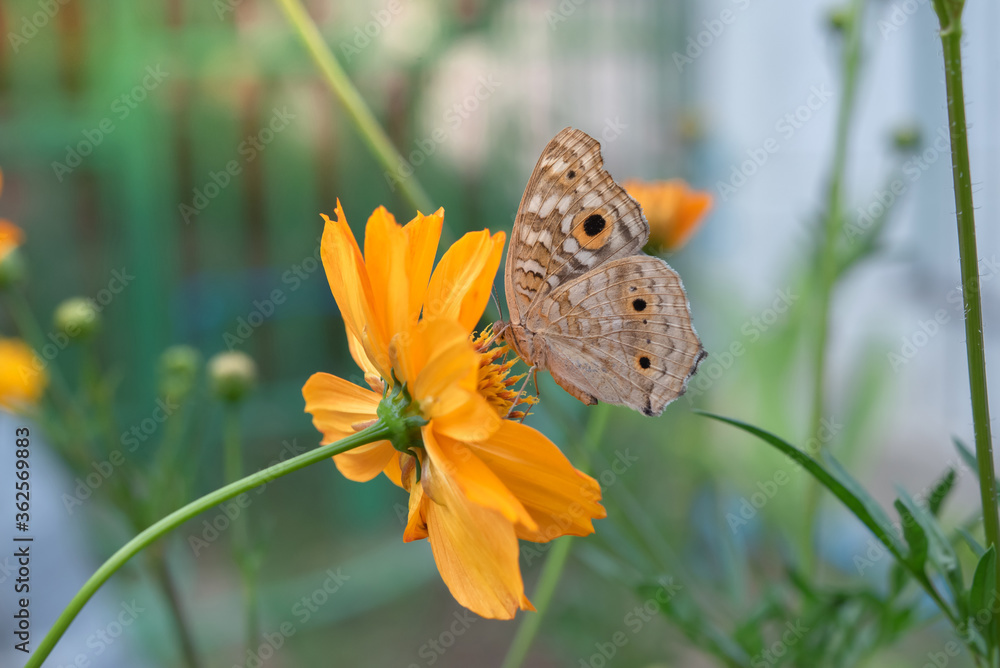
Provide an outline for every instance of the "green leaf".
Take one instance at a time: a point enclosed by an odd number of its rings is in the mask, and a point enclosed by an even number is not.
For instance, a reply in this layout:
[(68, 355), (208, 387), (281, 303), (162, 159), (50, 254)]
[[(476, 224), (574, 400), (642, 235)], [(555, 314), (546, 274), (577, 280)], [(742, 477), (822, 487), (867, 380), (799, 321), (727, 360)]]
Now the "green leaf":
[(637, 595), (648, 603), (655, 604), (662, 615), (675, 624), (693, 643), (714, 654), (724, 661), (727, 665), (740, 666), (749, 665), (749, 656), (745, 650), (703, 614), (691, 597), (683, 594), (674, 596), (669, 583), (666, 587), (662, 583), (642, 585), (636, 588)]
[(822, 464), (804, 452), (777, 436), (747, 423), (702, 411), (694, 411), (708, 417), (732, 425), (765, 441), (802, 466), (837, 498), (867, 527), (880, 539), (897, 559), (903, 562), (905, 549), (885, 511), (850, 474), (845, 471), (831, 456), (826, 455)]
[(959, 454), (966, 464), (968, 466), (973, 470), (978, 470), (978, 463), (975, 454), (960, 440), (957, 437), (953, 437), (953, 442)]
[[(995, 548), (992, 544), (983, 554), (978, 563), (975, 570), (969, 594), (970, 610), (970, 617), (975, 618), (980, 611), (986, 611), (992, 615), (990, 607), (996, 588), (996, 553)], [(986, 638), (991, 648), (995, 645), (995, 637), (993, 633), (995, 625), (988, 622), (985, 627)]]
[[(928, 557), (931, 562), (941, 574), (945, 576), (959, 609), (960, 614), (964, 614), (964, 608), (966, 607), (965, 590), (960, 563), (951, 543), (946, 537), (936, 518), (925, 509), (917, 504), (905, 489), (898, 488), (900, 496), (899, 500), (909, 512), (913, 520), (926, 534), (928, 542)], [(904, 524), (904, 533), (906, 528)]]
[(985, 554), (985, 548), (965, 529), (960, 527), (956, 530), (965, 541), (976, 556), (980, 558)]
[(907, 558), (913, 569), (922, 572), (928, 555), (928, 538), (926, 532), (903, 502), (899, 498), (893, 503), (901, 517), (903, 533), (909, 547), (909, 552)]
[(957, 474), (954, 468), (949, 468), (942, 478), (935, 484), (928, 498), (928, 506), (932, 515), (938, 516), (941, 507), (952, 489), (957, 479)]
[(903, 590), (910, 578), (910, 572), (904, 568), (898, 563), (893, 563), (889, 573), (890, 585), (889, 593), (893, 597), (898, 596)]

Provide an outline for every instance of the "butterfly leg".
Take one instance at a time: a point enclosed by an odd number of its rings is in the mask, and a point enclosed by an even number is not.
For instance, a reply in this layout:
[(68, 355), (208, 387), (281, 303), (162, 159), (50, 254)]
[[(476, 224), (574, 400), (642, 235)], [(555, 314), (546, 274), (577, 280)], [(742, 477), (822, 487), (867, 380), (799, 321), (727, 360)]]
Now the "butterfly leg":
[(478, 348), (481, 352), (486, 350), (497, 341), (503, 338), (505, 332), (509, 326), (509, 322), (502, 321), (497, 321), (492, 324), (493, 332), (489, 339), (481, 344), (478, 344)]
[[(537, 375), (537, 367), (531, 366), (525, 376), (524, 380), (522, 383), (514, 400), (509, 409), (505, 419), (509, 418), (518, 404), (520, 403), (520, 399), (524, 392), (532, 374)], [(522, 423), (528, 413), (525, 410), (525, 414), (521, 419)], [(537, 392), (537, 379), (536, 381), (536, 394)]]

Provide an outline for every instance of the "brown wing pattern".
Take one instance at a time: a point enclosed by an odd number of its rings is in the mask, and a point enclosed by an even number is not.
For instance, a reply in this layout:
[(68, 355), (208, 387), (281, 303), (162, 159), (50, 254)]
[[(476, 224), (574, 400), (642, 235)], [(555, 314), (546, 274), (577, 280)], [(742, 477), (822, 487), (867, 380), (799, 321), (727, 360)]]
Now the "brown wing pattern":
[(641, 249), (649, 238), (649, 227), (638, 205), (604, 168), (599, 142), (580, 130), (565, 128), (544, 149), (527, 186), (520, 204), (509, 246), (505, 272), (508, 305), (511, 323), (524, 323), (530, 308), (553, 289), (611, 260), (632, 255)]
[(664, 261), (640, 252), (649, 237), (649, 227), (638, 205), (604, 169), (598, 142), (579, 130), (565, 128), (545, 147), (527, 186), (514, 225), (504, 272), (510, 321), (505, 337), (527, 363), (547, 369), (561, 386), (586, 404), (605, 402), (628, 406), (649, 415), (658, 415), (685, 390), (688, 381), (706, 354), (692, 326), (688, 301), (679, 277)]
[(560, 385), (568, 383), (596, 400), (625, 405), (649, 415), (659, 415), (668, 404), (683, 393), (687, 383), (706, 354), (691, 324), (688, 301), (679, 277), (662, 259), (644, 255), (638, 255), (613, 261), (556, 289), (537, 311), (533, 311), (526, 325), (545, 345), (544, 359)]

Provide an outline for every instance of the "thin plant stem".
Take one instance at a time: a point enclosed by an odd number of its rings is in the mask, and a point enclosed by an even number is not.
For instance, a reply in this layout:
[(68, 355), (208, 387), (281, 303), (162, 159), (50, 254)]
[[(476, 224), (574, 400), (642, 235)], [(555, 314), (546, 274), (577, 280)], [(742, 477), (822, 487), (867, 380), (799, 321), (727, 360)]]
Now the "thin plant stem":
[(207, 494), (164, 517), (137, 535), (111, 556), (88, 580), (70, 601), (26, 663), (24, 668), (39, 668), (83, 607), (105, 582), (135, 555), (154, 542), (199, 514), (221, 503), (278, 478), (357, 447), (389, 438), (392, 432), (389, 426), (381, 421), (374, 425), (339, 441), (316, 449), (257, 472)]
[[(1000, 527), (997, 504), (997, 491), (990, 423), (979, 267), (965, 105), (961, 53), (963, 0), (935, 0), (934, 5), (941, 25), (940, 36), (942, 41), (952, 156), (953, 175), (965, 318), (967, 356), (977, 463), (986, 543), (999, 549)], [(993, 615), (998, 637), (1000, 637), (1000, 616)], [(1000, 559), (998, 561), (998, 584), (1000, 584)], [(993, 597), (998, 596), (995, 588)]]
[[(249, 529), (249, 516), (245, 513), (240, 517), (236, 518), (233, 523), (232, 552), (242, 577), (245, 599), (245, 625), (247, 648), (254, 647), (259, 634), (258, 612), (257, 608), (256, 571)], [(242, 442), (239, 415), (239, 403), (231, 402), (225, 406), (224, 446), (225, 466), (225, 477), (228, 482), (238, 481), (243, 474)]]
[[(537, 612), (525, 615), (517, 630), (502, 664), (502, 668), (520, 668), (527, 655), (540, 627), (561, 577), (573, 544), (573, 536), (564, 536), (552, 546), (544, 562), (541, 574), (532, 597)], [(592, 411), (587, 427), (585, 444), (581, 469), (585, 471), (590, 469), (590, 452), (596, 450), (608, 424), (610, 407), (602, 403)]]
[(534, 614), (527, 614), (518, 628), (501, 668), (519, 668), (525, 659), (547, 611), (564, 569), (573, 543), (573, 536), (565, 536), (555, 542), (546, 558), (539, 580), (532, 597), (536, 610)]
[[(827, 209), (823, 232), (823, 244), (820, 249), (817, 300), (817, 336), (813, 360), (813, 382), (811, 415), (807, 439), (816, 438), (820, 431), (826, 407), (826, 372), (832, 298), (838, 270), (838, 238), (843, 228), (843, 186), (854, 101), (857, 89), (859, 65), (861, 57), (863, 17), (865, 4), (864, 0), (852, 0), (849, 12), (850, 20), (846, 27), (843, 57), (843, 93), (839, 102), (836, 129), (834, 154), (827, 197)], [(805, 525), (802, 533), (802, 554), (806, 561), (806, 572), (812, 571), (815, 561), (812, 537), (822, 487), (814, 480), (807, 490)]]
[(189, 668), (200, 668), (201, 663), (196, 650), (192, 633), (181, 603), (175, 582), (162, 553), (154, 550), (150, 556), (157, 581), (165, 596), (171, 616), (173, 617), (180, 643), (180, 650), (186, 664)]
[[(299, 0), (276, 0), (300, 37), (325, 78), (327, 83), (342, 104), (364, 140), (387, 174), (395, 175), (404, 161), (364, 100), (349, 78), (324, 40), (317, 26)], [(434, 211), (431, 200), (414, 176), (394, 179), (400, 186), (402, 195), (416, 209), (428, 215)]]

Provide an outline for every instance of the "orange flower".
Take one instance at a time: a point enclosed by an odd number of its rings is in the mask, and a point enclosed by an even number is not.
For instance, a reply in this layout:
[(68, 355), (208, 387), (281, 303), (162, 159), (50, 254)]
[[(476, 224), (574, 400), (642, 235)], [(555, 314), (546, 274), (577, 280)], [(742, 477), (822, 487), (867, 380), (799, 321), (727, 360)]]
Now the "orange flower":
[(0, 219), (0, 261), (4, 260), (11, 252), (22, 244), (24, 236), (21, 229), (6, 219)]
[[(24, 235), (22, 230), (11, 222), (5, 219), (0, 219), (0, 261), (4, 260), (6, 256), (23, 243)], [(2, 194), (3, 184), (3, 174), (0, 170), (0, 194)]]
[(712, 204), (712, 197), (710, 193), (691, 189), (685, 181), (675, 180), (648, 183), (635, 180), (624, 182), (624, 188), (640, 205), (650, 225), (651, 232), (646, 252), (657, 253), (663, 251), (674, 251), (683, 246), (696, 231)]
[(21, 412), (26, 408), (37, 404), (43, 394), (48, 381), (47, 375), (32, 349), (20, 339), (0, 339), (0, 408), (13, 412)]
[[(441, 576), (459, 603), (487, 618), (511, 619), (518, 609), (533, 609), (525, 595), (518, 562), (518, 538), (541, 542), (563, 535), (586, 535), (593, 532), (592, 519), (604, 517), (598, 482), (576, 470), (552, 442), (532, 428), (505, 418), (520, 398), (511, 390), (510, 363), (496, 363), (500, 355), (469, 338), (483, 312), (501, 257), (504, 234), (469, 233), (449, 248), (430, 274), (444, 213), (418, 217), (402, 228), (381, 208), (367, 222), (364, 259), (338, 204), (336, 221), (327, 220), (322, 253), (330, 284), (345, 321), (352, 353), (372, 389), (362, 388), (329, 374), (314, 374), (303, 389), (307, 410), (329, 444), (376, 422), (378, 410), (402, 394), (425, 423), (409, 443), (376, 442), (334, 457), (339, 470), (351, 480), (369, 481), (381, 473), (410, 493), (409, 515), (404, 541), (429, 538)], [(384, 388), (400, 383), (389, 396)]]

